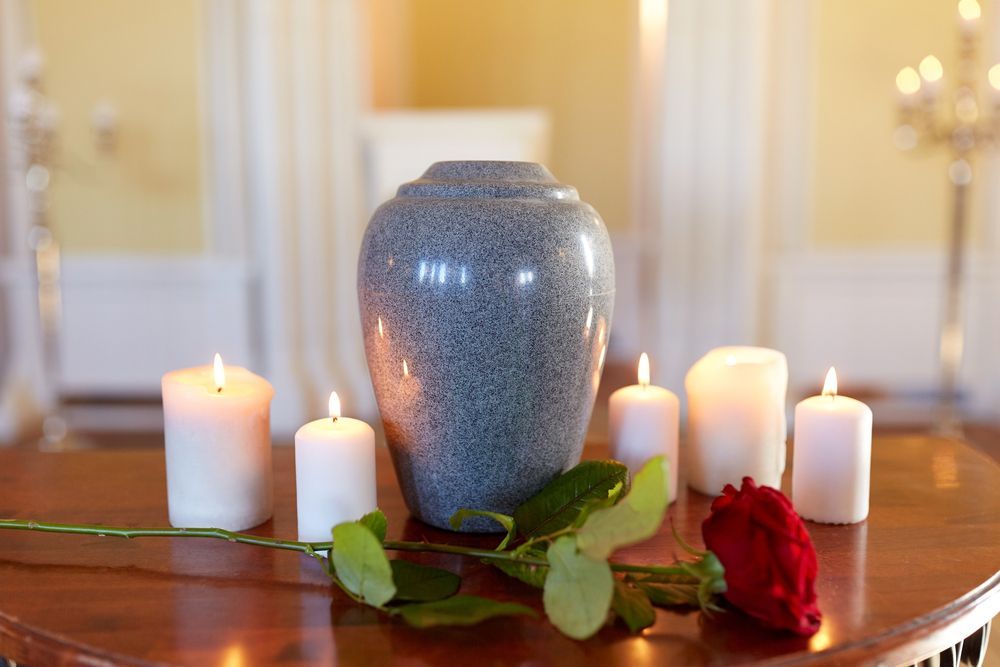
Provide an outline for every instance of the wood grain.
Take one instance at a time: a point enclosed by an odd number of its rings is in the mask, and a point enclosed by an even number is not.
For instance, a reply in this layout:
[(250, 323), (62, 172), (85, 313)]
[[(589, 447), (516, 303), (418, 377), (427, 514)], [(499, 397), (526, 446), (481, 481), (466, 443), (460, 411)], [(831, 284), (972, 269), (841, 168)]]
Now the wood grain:
[[(0, 531), (0, 654), (31, 665), (78, 664), (290, 665), (307, 663), (464, 665), (471, 664), (709, 664), (904, 663), (927, 656), (965, 637), (1000, 612), (1000, 466), (962, 443), (922, 436), (877, 438), (873, 453), (872, 513), (867, 523), (843, 527), (808, 524), (820, 559), (819, 600), (825, 618), (820, 632), (810, 640), (764, 631), (735, 612), (712, 618), (658, 611), (657, 624), (638, 637), (610, 625), (585, 643), (566, 639), (543, 620), (501, 619), (470, 629), (415, 630), (356, 605), (328, 585), (318, 563), (308, 557), (216, 541), (157, 538), (134, 540)], [(162, 452), (118, 450), (48, 454), (19, 451), (0, 452), (0, 517), (134, 525), (165, 525), (167, 520)], [(390, 519), (389, 538), (493, 546), (495, 538), (446, 534), (407, 517), (386, 452), (379, 451), (379, 500)], [(465, 579), (463, 591), (522, 602), (541, 609), (538, 593), (469, 558), (422, 554), (402, 556), (458, 571)], [(293, 452), (281, 447), (275, 451), (276, 510), (274, 519), (252, 533), (295, 536)], [(684, 538), (700, 545), (699, 527), (711, 499), (683, 491), (670, 516)], [(617, 561), (662, 564), (677, 553), (666, 525), (655, 539), (617, 554)], [(602, 457), (603, 448), (590, 446), (587, 457)]]

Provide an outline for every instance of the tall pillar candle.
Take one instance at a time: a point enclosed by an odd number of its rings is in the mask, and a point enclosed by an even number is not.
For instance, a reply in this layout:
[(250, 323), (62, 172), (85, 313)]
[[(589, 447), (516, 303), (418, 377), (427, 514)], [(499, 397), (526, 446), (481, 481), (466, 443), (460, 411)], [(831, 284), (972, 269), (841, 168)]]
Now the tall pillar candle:
[(236, 531), (259, 525), (271, 518), (273, 506), (272, 467), (270, 428), (270, 402), (275, 392), (269, 382), (244, 368), (236, 367), (224, 368), (220, 357), (216, 355), (214, 366), (204, 366), (174, 371), (164, 375), (161, 382), (164, 411), (165, 448), (169, 517), (171, 525), (182, 527), (215, 527)]
[(870, 476), (873, 415), (871, 409), (860, 401), (837, 394), (837, 380), (835, 371), (832, 367), (827, 375), (822, 394), (802, 400), (795, 408), (794, 436), (794, 455), (792, 475), (792, 503), (802, 517), (820, 523), (846, 524), (860, 522), (867, 517), (869, 509)]
[(779, 488), (785, 467), (786, 439), (785, 405), (788, 377), (786, 357), (778, 351), (759, 347), (733, 346), (714, 349), (695, 363), (686, 375), (685, 384), (688, 400), (688, 423), (686, 456), (689, 486), (703, 493), (717, 496), (727, 483), (739, 486), (744, 475), (752, 477), (758, 484)]
[(330, 417), (316, 420), (301, 427), (295, 435), (296, 487), (298, 526), (298, 540), (311, 542), (330, 541), (332, 526), (343, 522), (356, 520), (377, 507), (376, 487), (375, 440), (373, 429), (366, 422), (340, 416), (340, 400), (334, 391), (329, 400)]
[(638, 384), (621, 388), (612, 393), (609, 400), (609, 435), (612, 458), (623, 462), (634, 475), (651, 457), (663, 455), (669, 463), (669, 501), (673, 502), (677, 498), (678, 475), (678, 451), (679, 401), (675, 394), (664, 388), (650, 384), (649, 362), (647, 354), (643, 353), (640, 358), (638, 369)]

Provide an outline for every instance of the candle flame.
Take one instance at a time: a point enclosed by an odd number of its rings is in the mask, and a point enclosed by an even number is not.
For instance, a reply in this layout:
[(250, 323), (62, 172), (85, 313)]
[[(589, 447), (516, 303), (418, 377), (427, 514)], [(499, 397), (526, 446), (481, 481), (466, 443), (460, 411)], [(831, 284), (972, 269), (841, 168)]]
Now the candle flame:
[(225, 371), (222, 359), (220, 354), (216, 353), (214, 357), (213, 370), (214, 382), (218, 393), (221, 392), (225, 385)]
[(329, 413), (331, 420), (335, 421), (341, 417), (341, 405), (339, 397), (336, 391), (332, 391), (330, 395), (328, 403)]
[(920, 90), (921, 84), (920, 76), (914, 68), (908, 66), (900, 70), (896, 78), (896, 84), (899, 91), (905, 95), (911, 95), (916, 93)]
[(822, 391), (822, 396), (828, 396), (833, 397), (837, 396), (838, 386), (837, 376), (834, 367), (831, 367), (826, 376)]
[(649, 359), (647, 353), (643, 352), (640, 356), (638, 364), (638, 381), (641, 387), (647, 387), (650, 383), (650, 374)]
[(943, 68), (940, 60), (933, 55), (928, 55), (919, 63), (919, 72), (923, 79), (929, 82), (935, 82), (939, 80), (943, 77)]
[(407, 361), (404, 358), (402, 362), (403, 373), (404, 377), (409, 377), (409, 370)]
[(384, 338), (384, 332), (383, 323), (381, 317), (378, 317), (377, 324), (378, 332), (380, 337)]
[(977, 0), (961, 0), (958, 4), (958, 11), (961, 18), (967, 21), (972, 21), (981, 17), (981, 8)]

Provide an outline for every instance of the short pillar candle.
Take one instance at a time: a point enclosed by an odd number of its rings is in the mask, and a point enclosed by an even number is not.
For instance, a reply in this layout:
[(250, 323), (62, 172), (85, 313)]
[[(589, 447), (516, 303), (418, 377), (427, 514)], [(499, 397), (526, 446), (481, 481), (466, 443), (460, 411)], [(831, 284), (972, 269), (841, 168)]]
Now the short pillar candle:
[(169, 521), (176, 527), (215, 527), (235, 531), (244, 530), (265, 522), (271, 517), (273, 508), (272, 463), (270, 428), (270, 402), (275, 392), (268, 381), (244, 368), (223, 366), (221, 358), (217, 353), (214, 365), (172, 371), (162, 377), (161, 384), (164, 412), (164, 429)]
[(767, 348), (740, 346), (732, 346), (713, 349), (694, 364), (686, 375), (685, 384), (688, 400), (688, 427), (685, 453), (689, 486), (703, 493), (717, 496), (728, 483), (739, 487), (744, 476), (752, 477), (758, 484), (780, 489), (786, 454), (786, 413), (785, 406), (788, 378), (786, 357), (780, 352)]
[(332, 526), (343, 522), (356, 520), (377, 508), (376, 485), (375, 441), (374, 430), (366, 422), (341, 416), (340, 402), (337, 393), (332, 392), (329, 401), (330, 416), (310, 422), (299, 429), (295, 435), (296, 490), (298, 527), (298, 540), (309, 542), (330, 541)]
[(651, 385), (648, 356), (642, 352), (638, 367), (638, 384), (621, 388), (612, 393), (609, 400), (609, 436), (612, 458), (625, 464), (632, 474), (636, 474), (650, 458), (661, 455), (667, 460), (669, 472), (669, 501), (674, 502), (677, 496), (678, 470), (679, 400), (674, 393), (662, 387)]
[(793, 469), (792, 474), (792, 498), (795, 508), (803, 518), (820, 523), (846, 524), (864, 521), (869, 511), (870, 477), (873, 413), (867, 405), (852, 398), (838, 395), (836, 372), (832, 367), (828, 372), (822, 394), (802, 400), (795, 408)]

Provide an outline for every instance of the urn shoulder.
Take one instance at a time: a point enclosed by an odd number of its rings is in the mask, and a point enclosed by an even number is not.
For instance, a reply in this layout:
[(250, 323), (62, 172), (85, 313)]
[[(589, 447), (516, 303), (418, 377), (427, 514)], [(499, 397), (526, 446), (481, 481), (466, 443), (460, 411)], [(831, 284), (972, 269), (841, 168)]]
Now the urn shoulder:
[(396, 196), (378, 208), (366, 229), (359, 262), (359, 292), (406, 292), (414, 290), (433, 290), (440, 295), (480, 291), (532, 289), (559, 293), (562, 298), (589, 297), (614, 291), (614, 270), (611, 246), (606, 227), (594, 208), (580, 199), (575, 188), (559, 183), (543, 165), (523, 162), (461, 161), (435, 163), (418, 179), (400, 186)]

